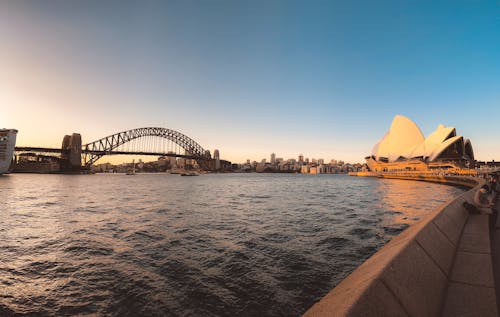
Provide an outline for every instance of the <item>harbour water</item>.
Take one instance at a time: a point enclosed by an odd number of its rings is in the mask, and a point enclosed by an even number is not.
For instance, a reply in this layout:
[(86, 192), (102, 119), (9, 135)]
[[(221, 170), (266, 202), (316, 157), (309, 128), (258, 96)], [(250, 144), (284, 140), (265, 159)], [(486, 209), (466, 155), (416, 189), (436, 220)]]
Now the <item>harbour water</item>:
[(438, 184), (385, 179), (349, 177), (345, 175), (211, 174), (195, 177), (162, 174), (112, 175), (50, 175), (13, 174), (0, 176), (0, 316), (299, 316), (385, 243), (421, 217), (461, 193), (464, 189)]

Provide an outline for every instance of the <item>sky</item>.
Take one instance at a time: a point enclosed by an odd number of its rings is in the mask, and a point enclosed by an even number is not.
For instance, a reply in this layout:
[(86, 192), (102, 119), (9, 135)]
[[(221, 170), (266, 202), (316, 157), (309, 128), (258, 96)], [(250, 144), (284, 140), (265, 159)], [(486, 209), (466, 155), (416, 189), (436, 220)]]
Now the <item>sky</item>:
[(239, 162), (269, 158), (271, 153), (284, 158), (306, 157), (361, 162), (388, 129), (394, 116), (400, 114), (411, 118), (427, 136), (440, 124), (456, 127), (457, 133), (471, 139), (476, 158), (480, 160), (500, 159), (500, 1), (258, 1), (64, 1), (13, 1), (0, 0), (0, 127), (19, 129), (17, 146), (60, 147), (64, 134), (81, 133), (84, 144), (124, 130), (150, 126), (164, 127), (184, 133), (209, 150), (219, 149), (223, 159)]

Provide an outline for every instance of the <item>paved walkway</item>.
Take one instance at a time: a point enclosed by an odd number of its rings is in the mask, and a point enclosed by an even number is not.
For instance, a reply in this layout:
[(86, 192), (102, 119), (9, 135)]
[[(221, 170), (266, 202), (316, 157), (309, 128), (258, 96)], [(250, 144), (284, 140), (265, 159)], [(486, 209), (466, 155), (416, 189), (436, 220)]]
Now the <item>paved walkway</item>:
[(496, 295), (493, 274), (492, 257), (490, 243), (489, 215), (469, 215), (462, 234), (456, 254), (449, 281), (442, 315), (451, 317), (460, 316), (498, 316)]
[(500, 195), (497, 197), (494, 209), (497, 210), (492, 220), (491, 241), (492, 239), (492, 257), (494, 277), (495, 284), (498, 290), (496, 296), (498, 308), (497, 308), (500, 312), (500, 289), (499, 291), (500, 283), (500, 215), (499, 217), (500, 209)]

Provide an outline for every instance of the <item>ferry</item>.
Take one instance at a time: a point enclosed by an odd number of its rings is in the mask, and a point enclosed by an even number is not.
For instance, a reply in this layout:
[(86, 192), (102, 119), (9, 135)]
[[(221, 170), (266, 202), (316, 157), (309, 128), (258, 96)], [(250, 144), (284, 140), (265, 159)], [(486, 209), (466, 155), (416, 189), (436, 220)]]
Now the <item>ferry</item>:
[(18, 131), (14, 129), (0, 129), (0, 175), (8, 172), (11, 165), (15, 146), (17, 133)]

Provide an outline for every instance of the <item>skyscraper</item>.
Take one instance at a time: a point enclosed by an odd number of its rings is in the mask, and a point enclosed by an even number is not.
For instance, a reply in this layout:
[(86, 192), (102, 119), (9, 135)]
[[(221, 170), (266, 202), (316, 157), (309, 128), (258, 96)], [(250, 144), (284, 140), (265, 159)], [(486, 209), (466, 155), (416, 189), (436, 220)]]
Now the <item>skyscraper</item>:
[(218, 149), (215, 149), (214, 152), (215, 168), (215, 170), (219, 170), (221, 166), (220, 161), (220, 154)]
[(275, 164), (276, 162), (276, 157), (275, 153), (272, 153), (271, 156), (271, 160), (270, 158), (271, 164)]
[[(170, 156), (169, 160), (170, 162), (170, 167), (173, 168), (177, 166), (177, 160), (175, 156)], [(174, 155), (175, 153), (172, 151), (168, 151), (168, 154)]]

